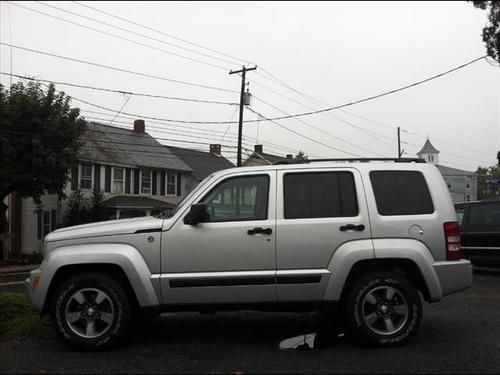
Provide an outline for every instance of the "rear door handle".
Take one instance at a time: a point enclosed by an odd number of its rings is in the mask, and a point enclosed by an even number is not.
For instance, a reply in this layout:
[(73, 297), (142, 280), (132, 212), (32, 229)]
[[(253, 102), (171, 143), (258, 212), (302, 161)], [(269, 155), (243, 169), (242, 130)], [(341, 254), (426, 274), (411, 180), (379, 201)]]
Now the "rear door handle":
[(251, 229), (247, 231), (248, 235), (261, 234), (265, 234), (269, 235), (272, 234), (272, 230), (271, 228), (267, 228), (265, 229), (260, 227), (256, 227), (258, 228)]
[(340, 227), (340, 231), (363, 231), (365, 228), (366, 227), (362, 224), (358, 225), (350, 224), (348, 224)]

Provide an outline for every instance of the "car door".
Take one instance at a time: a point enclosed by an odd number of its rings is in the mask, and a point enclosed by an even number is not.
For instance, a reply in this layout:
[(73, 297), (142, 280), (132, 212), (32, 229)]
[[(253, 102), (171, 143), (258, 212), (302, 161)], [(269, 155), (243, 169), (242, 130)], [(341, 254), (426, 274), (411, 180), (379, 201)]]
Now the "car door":
[(361, 177), (355, 168), (318, 168), (305, 171), (303, 169), (278, 171), (277, 175), (279, 198), (277, 202), (277, 282), (278, 298), (280, 302), (318, 301), (322, 299), (331, 276), (328, 266), (335, 252), (341, 245), (351, 241), (369, 239), (368, 251), (372, 257), (371, 234), (368, 213)]
[(161, 285), (164, 304), (193, 304), (271, 302), (276, 301), (275, 277), (276, 268), (275, 247), (275, 193), (275, 170), (259, 173), (241, 173), (220, 178), (212, 183), (195, 199), (193, 203), (205, 203), (209, 216), (208, 221), (194, 225), (185, 224), (183, 219), (189, 210), (184, 213), (169, 231), (165, 232), (162, 241), (162, 264)]

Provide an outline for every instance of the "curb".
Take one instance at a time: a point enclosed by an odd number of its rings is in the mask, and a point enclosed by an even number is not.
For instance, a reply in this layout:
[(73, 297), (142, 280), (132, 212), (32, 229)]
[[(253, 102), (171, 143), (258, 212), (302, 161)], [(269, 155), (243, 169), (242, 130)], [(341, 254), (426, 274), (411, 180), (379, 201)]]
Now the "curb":
[(37, 264), (28, 264), (26, 265), (1, 265), (0, 268), (0, 275), (5, 274), (22, 273), (26, 273), (31, 271), (37, 268), (41, 265)]

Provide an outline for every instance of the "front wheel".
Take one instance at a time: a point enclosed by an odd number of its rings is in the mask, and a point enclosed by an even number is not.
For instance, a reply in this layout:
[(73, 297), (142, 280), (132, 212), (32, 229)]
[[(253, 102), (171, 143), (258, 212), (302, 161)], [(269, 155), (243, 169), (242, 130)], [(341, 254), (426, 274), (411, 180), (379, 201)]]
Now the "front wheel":
[(391, 272), (381, 272), (368, 275), (354, 283), (347, 296), (345, 308), (346, 317), (353, 335), (358, 338), (361, 342), (378, 346), (391, 346), (400, 344), (416, 332), (420, 324), (422, 316), (422, 309), (421, 300), (417, 290), (406, 278), (399, 274)]
[(115, 344), (121, 336), (125, 334), (130, 324), (131, 316), (131, 305), (126, 292), (114, 279), (99, 273), (81, 273), (66, 280), (58, 287), (53, 296), (51, 304), (51, 314), (53, 325), (57, 333), (68, 345), (81, 350), (94, 350), (107, 348)]

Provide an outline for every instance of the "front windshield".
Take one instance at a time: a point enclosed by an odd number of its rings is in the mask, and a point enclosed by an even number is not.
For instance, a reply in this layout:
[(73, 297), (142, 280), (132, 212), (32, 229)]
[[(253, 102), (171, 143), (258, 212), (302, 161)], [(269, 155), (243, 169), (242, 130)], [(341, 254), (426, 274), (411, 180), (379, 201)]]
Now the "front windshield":
[(163, 219), (172, 217), (178, 212), (182, 210), (184, 206), (196, 192), (200, 189), (205, 185), (213, 178), (213, 174), (211, 174), (203, 180), (187, 195), (181, 200), (175, 208), (169, 209), (163, 212), (156, 216), (155, 217)]

